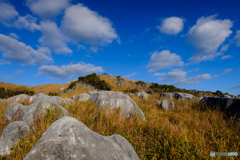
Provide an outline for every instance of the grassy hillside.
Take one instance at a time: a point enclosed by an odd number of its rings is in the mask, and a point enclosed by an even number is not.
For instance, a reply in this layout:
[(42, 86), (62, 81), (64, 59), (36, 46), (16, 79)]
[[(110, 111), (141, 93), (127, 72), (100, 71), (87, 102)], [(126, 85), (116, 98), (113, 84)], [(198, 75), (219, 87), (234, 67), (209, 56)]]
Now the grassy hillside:
[[(149, 95), (149, 100), (140, 99), (135, 96), (130, 96), (142, 110), (146, 117), (146, 121), (142, 121), (135, 117), (131, 119), (124, 119), (118, 111), (110, 114), (105, 114), (105, 110), (97, 110), (95, 104), (91, 102), (79, 102), (76, 104), (72, 104), (68, 107), (64, 106), (72, 116), (88, 126), (92, 130), (102, 135), (107, 136), (114, 134), (119, 134), (125, 138), (130, 142), (140, 158), (141, 160), (172, 159), (211, 159), (209, 155), (211, 151), (220, 152), (236, 152), (240, 153), (240, 122), (227, 119), (222, 113), (209, 110), (203, 111), (198, 108), (198, 102), (185, 102), (177, 100), (173, 100), (176, 106), (176, 109), (168, 111), (161, 110), (156, 107), (154, 101), (156, 99), (161, 100), (157, 94)], [(49, 114), (46, 119), (37, 120), (34, 125), (35, 129), (34, 136), (22, 138), (22, 139), (14, 148), (10, 156), (6, 158), (10, 160), (19, 159), (23, 159), (41, 137), (43, 134), (54, 121), (60, 118), (49, 109)], [(0, 135), (3, 129), (9, 123), (3, 116), (3, 112), (8, 104), (3, 104), (0, 108)], [(27, 102), (20, 102), (25, 105), (30, 104)], [(223, 159), (220, 157), (216, 157), (213, 159)], [(228, 159), (234, 159), (234, 157), (228, 157)]]
[[(141, 121), (136, 117), (129, 119), (124, 119), (121, 115), (119, 110), (114, 113), (105, 114), (104, 109), (97, 110), (96, 104), (89, 102), (79, 102), (75, 104), (71, 104), (70, 107), (66, 107), (66, 104), (62, 105), (69, 111), (70, 115), (88, 126), (92, 130), (102, 135), (107, 136), (114, 134), (119, 134), (128, 140), (142, 160), (173, 159), (211, 159), (210, 154), (211, 151), (220, 152), (236, 152), (240, 153), (240, 121), (225, 117), (223, 113), (211, 110), (203, 110), (199, 108), (199, 101), (190, 102), (177, 100), (172, 100), (175, 104), (176, 109), (167, 111), (160, 110), (155, 104), (155, 99), (162, 101), (163, 99), (159, 97), (159, 92), (165, 91), (169, 92), (174, 90), (196, 94), (203, 93), (215, 96), (217, 95), (212, 92), (195, 91), (195, 90), (190, 91), (182, 89), (175, 88), (169, 85), (158, 85), (147, 83), (148, 89), (146, 90), (136, 84), (137, 81), (133, 81), (129, 79), (122, 79), (121, 77), (110, 75), (100, 75), (99, 78), (109, 84), (114, 91), (124, 91), (133, 89), (148, 91), (151, 85), (155, 93), (149, 95), (149, 99), (140, 99), (135, 96), (130, 96), (135, 103), (142, 109), (146, 117), (146, 121)], [(10, 156), (6, 158), (10, 160), (19, 159), (23, 159), (42, 136), (43, 134), (54, 121), (60, 118), (56, 116), (52, 110), (48, 110), (49, 115), (44, 119), (36, 120), (34, 127), (35, 129), (34, 136), (22, 138), (14, 148)], [(66, 87), (65, 92), (72, 82), (62, 84), (53, 84), (41, 85), (32, 87), (1, 82), (0, 87), (4, 87), (8, 89), (14, 89), (24, 87), (35, 92), (45, 92), (43, 93), (55, 92), (60, 93), (62, 87)], [(9, 124), (3, 114), (5, 109), (9, 104), (4, 102), (0, 107), (0, 135), (5, 127)], [(81, 87), (77, 82), (77, 89), (70, 93), (60, 94), (60, 97), (66, 98), (70, 98), (74, 95), (88, 92), (90, 89)], [(117, 81), (123, 83), (124, 87), (119, 87), (113, 82)], [(23, 100), (22, 105), (27, 105), (30, 103)], [(214, 157), (214, 159), (223, 159), (226, 157)], [(228, 157), (228, 159), (234, 159), (234, 157)], [(0, 160), (4, 158), (0, 156)]]

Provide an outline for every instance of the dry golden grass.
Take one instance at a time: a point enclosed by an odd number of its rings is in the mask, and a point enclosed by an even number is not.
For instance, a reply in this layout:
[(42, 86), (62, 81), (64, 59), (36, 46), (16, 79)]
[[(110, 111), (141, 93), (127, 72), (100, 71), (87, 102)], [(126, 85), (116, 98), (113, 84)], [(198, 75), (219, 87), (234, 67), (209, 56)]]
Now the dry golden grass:
[[(150, 159), (211, 159), (210, 154), (211, 151), (220, 152), (236, 152), (240, 153), (240, 122), (238, 121), (233, 122), (231, 118), (225, 118), (223, 114), (216, 111), (201, 111), (198, 107), (198, 102), (185, 102), (178, 100), (173, 100), (176, 107), (174, 110), (166, 111), (161, 110), (156, 107), (154, 100), (157, 99), (161, 100), (158, 95), (150, 95), (148, 99), (140, 99), (135, 96), (130, 96), (142, 110), (146, 117), (146, 121), (141, 121), (136, 116), (130, 119), (125, 119), (120, 115), (120, 111), (110, 114), (105, 114), (106, 110), (98, 110), (95, 104), (91, 102), (79, 102), (75, 104), (71, 104), (68, 108), (64, 105), (72, 117), (87, 125), (90, 129), (102, 135), (107, 136), (114, 134), (119, 134), (125, 138), (130, 142), (140, 158), (141, 160)], [(53, 122), (59, 118), (53, 111), (49, 110), (48, 115), (45, 119), (37, 120), (34, 126), (35, 128), (34, 137), (26, 137), (23, 139), (14, 147), (13, 152), (7, 159), (23, 159), (40, 138), (42, 135)], [(3, 120), (0, 124), (0, 133), (8, 123), (2, 114), (0, 114), (0, 119), (3, 118)], [(8, 104), (3, 104), (0, 108), (0, 113), (3, 113), (4, 110)], [(214, 157), (214, 159), (226, 159), (223, 157)], [(234, 157), (228, 157), (228, 159), (234, 159)], [(21, 102), (26, 104), (28, 102)]]

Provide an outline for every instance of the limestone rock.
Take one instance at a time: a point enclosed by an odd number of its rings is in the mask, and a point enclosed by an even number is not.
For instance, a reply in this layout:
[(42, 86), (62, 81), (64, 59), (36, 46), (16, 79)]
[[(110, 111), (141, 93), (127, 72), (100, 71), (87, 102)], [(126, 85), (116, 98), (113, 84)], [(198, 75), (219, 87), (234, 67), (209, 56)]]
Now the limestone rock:
[(73, 97), (74, 100), (79, 101), (88, 101), (89, 100), (91, 96), (89, 94), (85, 93), (78, 95)]
[(235, 116), (240, 117), (240, 99), (236, 98), (219, 97), (205, 97), (199, 102), (200, 106), (203, 106), (211, 108), (216, 107), (215, 109), (219, 110), (219, 111), (223, 112), (228, 116), (237, 115)]
[(3, 129), (0, 141), (0, 155), (2, 156), (6, 156), (10, 154), (11, 152), (11, 148), (19, 141), (21, 136), (23, 137), (28, 135), (30, 131), (29, 132), (29, 127), (25, 122), (21, 121), (17, 121), (9, 124)]
[(143, 99), (143, 98), (148, 99), (148, 94), (146, 92), (142, 91), (138, 93), (136, 93), (136, 96)]
[(24, 159), (25, 160), (34, 160), (32, 159), (45, 160), (47, 159), (52, 160), (64, 160), (68, 159), (77, 160), (81, 159), (86, 160), (108, 160), (112, 159), (127, 160), (140, 160), (138, 156), (133, 148), (129, 142), (124, 138), (119, 135), (113, 135), (105, 137), (97, 133), (90, 130), (86, 125), (71, 117), (64, 117), (54, 122), (52, 125), (51, 125), (32, 149)]
[(110, 109), (116, 109), (120, 107), (121, 108), (121, 112), (128, 118), (132, 117), (134, 113), (135, 110), (137, 114), (140, 118), (140, 119), (145, 120), (145, 116), (141, 109), (137, 106), (137, 105), (128, 95), (122, 94), (115, 94), (106, 99), (99, 100), (97, 105), (99, 106), (97, 107), (105, 108), (110, 107)]
[(106, 99), (110, 96), (109, 93), (105, 92), (98, 92), (93, 94), (92, 94), (89, 100), (94, 103), (96, 103), (101, 100), (104, 99)]
[(191, 101), (196, 99), (196, 97), (191, 94), (187, 93), (174, 92), (166, 93), (168, 92), (164, 92), (160, 94), (160, 97), (165, 97), (165, 96), (170, 98), (170, 99), (174, 98), (179, 100), (183, 100), (183, 101), (187, 100)]
[(164, 101), (163, 99), (160, 105), (160, 108), (163, 110), (167, 110), (176, 108), (175, 107), (174, 102), (164, 99)]

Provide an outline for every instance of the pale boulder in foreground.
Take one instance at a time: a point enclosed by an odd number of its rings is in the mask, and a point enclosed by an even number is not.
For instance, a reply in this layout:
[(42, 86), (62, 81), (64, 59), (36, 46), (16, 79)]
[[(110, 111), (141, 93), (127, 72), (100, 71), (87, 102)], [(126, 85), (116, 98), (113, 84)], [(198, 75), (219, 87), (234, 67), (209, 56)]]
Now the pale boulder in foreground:
[(23, 137), (28, 135), (30, 131), (29, 132), (29, 127), (25, 122), (21, 121), (17, 121), (9, 124), (3, 129), (0, 141), (0, 155), (3, 156), (9, 155), (11, 152), (11, 148), (19, 141), (21, 136)]
[(82, 94), (75, 96), (72, 97), (73, 100), (80, 101), (87, 101), (92, 97), (90, 95), (86, 93), (82, 93)]
[(121, 136), (116, 134), (109, 136), (103, 136), (91, 130), (84, 124), (80, 122), (74, 118), (66, 116), (54, 122), (47, 130), (42, 137), (36, 144), (24, 159), (25, 160), (31, 160), (35, 159), (42, 160), (65, 160), (67, 159), (78, 160), (80, 159), (85, 160), (140, 160), (138, 156), (135, 151), (131, 145), (126, 139)]
[(120, 107), (121, 108), (121, 112), (127, 117), (125, 118), (129, 118), (133, 116), (135, 111), (140, 118), (140, 119), (145, 120), (145, 116), (141, 109), (137, 106), (137, 105), (128, 95), (120, 94), (116, 94), (111, 96), (106, 99), (101, 99), (103, 100), (98, 101), (97, 105), (99, 106), (97, 107), (105, 108), (110, 107), (110, 109), (116, 109)]

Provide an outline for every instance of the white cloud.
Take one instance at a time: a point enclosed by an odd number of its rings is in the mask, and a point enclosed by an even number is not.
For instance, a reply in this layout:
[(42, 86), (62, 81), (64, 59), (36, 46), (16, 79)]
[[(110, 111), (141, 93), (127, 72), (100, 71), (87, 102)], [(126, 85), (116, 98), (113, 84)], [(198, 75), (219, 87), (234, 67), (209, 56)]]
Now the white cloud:
[(238, 30), (234, 38), (235, 41), (236, 39), (236, 45), (239, 46), (240, 46), (240, 30)]
[(216, 77), (219, 77), (221, 75), (215, 75), (217, 74), (213, 75)]
[(15, 33), (10, 33), (9, 36), (16, 39), (19, 39), (19, 36)]
[(96, 12), (90, 10), (86, 7), (81, 4), (76, 4), (78, 5), (73, 5), (65, 10), (65, 14), (62, 21), (61, 26), (62, 29), (65, 35), (71, 39), (76, 41), (80, 41), (87, 44), (96, 45), (105, 45), (112, 42), (115, 39), (120, 43), (118, 36), (116, 33), (114, 28), (112, 28), (112, 25), (109, 19), (105, 18), (101, 16)]
[(5, 61), (2, 59), (0, 59), (0, 65), (9, 64), (11, 63), (7, 61)]
[(223, 45), (220, 50), (222, 52), (224, 52), (228, 50), (229, 44), (225, 45)]
[(182, 19), (178, 17), (168, 17), (170, 18), (166, 18), (162, 20), (162, 24), (161, 26), (157, 26), (157, 27), (160, 31), (161, 32), (167, 34), (173, 35), (177, 34), (181, 31), (183, 30), (184, 22), (183, 24), (183, 19)]
[(166, 68), (170, 68), (176, 66), (183, 66), (184, 62), (183, 64), (182, 58), (178, 55), (174, 53), (172, 53), (168, 50), (164, 50), (160, 52), (156, 51), (151, 55), (150, 60), (146, 68), (148, 68), (148, 72), (152, 72), (156, 71), (160, 69)]
[(77, 50), (85, 49), (87, 48), (83, 45), (78, 45), (77, 48)]
[(25, 71), (23, 70), (18, 70), (17, 69), (16, 74), (20, 75), (25, 73)]
[(161, 76), (165, 75), (165, 73), (156, 73), (152, 76)]
[(194, 77), (184, 79), (177, 81), (174, 82), (173, 85), (180, 86), (186, 85), (190, 84), (201, 83), (201, 80), (205, 80), (210, 79), (212, 78), (210, 74), (201, 74), (203, 75), (198, 75)]
[(228, 68), (230, 69), (225, 69), (223, 73), (224, 74), (229, 72), (232, 71), (232, 68)]
[(82, 76), (80, 75), (85, 75), (93, 73), (103, 72), (104, 70), (103, 71), (102, 67), (95, 67), (95, 66), (91, 64), (78, 63), (76, 64), (72, 64), (59, 66), (49, 65), (44, 65), (39, 68), (39, 72), (36, 76), (42, 75), (46, 74), (51, 76), (51, 78), (56, 79), (66, 79), (70, 78), (75, 75)]
[(9, 27), (10, 27), (10, 24), (12, 20), (16, 18), (19, 14), (18, 13), (12, 5), (8, 3), (0, 2), (0, 23), (1, 23), (6, 26)]
[(213, 16), (206, 17), (202, 17), (198, 19), (196, 24), (189, 30), (188, 35), (188, 39), (189, 43), (193, 45), (196, 49), (196, 50), (193, 55), (189, 60), (193, 62), (194, 63), (198, 63), (202, 61), (212, 60), (216, 57), (222, 55), (222, 53), (217, 51), (220, 45), (225, 41), (227, 37), (229, 37), (232, 32), (230, 29), (233, 25), (233, 22), (228, 19), (221, 20), (215, 19), (216, 15), (211, 15)]
[(222, 56), (221, 59), (221, 60), (226, 59), (234, 58), (230, 55), (224, 55), (226, 56)]
[(129, 74), (125, 76), (122, 76), (126, 78), (127, 78), (131, 76), (136, 75), (137, 72), (135, 72), (130, 74)]
[(25, 16), (20, 16), (15, 20), (13, 24), (14, 26), (15, 27), (19, 29), (25, 28), (26, 29), (31, 31), (40, 30), (41, 30), (40, 26), (36, 24), (37, 18), (32, 16), (28, 14)]
[(19, 41), (8, 36), (6, 36), (2, 34), (0, 34), (0, 53), (3, 52), (3, 53), (2, 57), (10, 61), (14, 61), (22, 64), (23, 65), (31, 65), (47, 63), (51, 62), (54, 60), (50, 57), (50, 52), (48, 48), (38, 48), (38, 50), (34, 50), (31, 46), (27, 46), (27, 45)]
[(240, 83), (239, 85), (235, 85), (231, 88), (229, 89), (236, 89), (240, 88)]
[(56, 23), (48, 21), (42, 21), (40, 24), (42, 33), (43, 35), (39, 40), (40, 43), (44, 46), (46, 46), (50, 48), (54, 53), (59, 54), (65, 54), (72, 53), (72, 50), (69, 48), (68, 47), (66, 43), (67, 40), (66, 39), (62, 34), (56, 24)]
[(98, 53), (98, 47), (90, 47), (89, 49), (91, 52)]
[(195, 70), (188, 70), (188, 72), (196, 72), (200, 69), (198, 68), (193, 69)]
[(187, 72), (183, 71), (180, 69), (174, 69), (169, 72), (170, 73), (164, 74), (166, 75), (162, 78), (158, 80), (162, 82), (167, 82), (179, 80), (184, 79), (186, 76)]
[(50, 18), (56, 16), (62, 12), (65, 8), (69, 6), (69, 0), (27, 0), (26, 3), (27, 5), (33, 13), (37, 15), (42, 18)]

